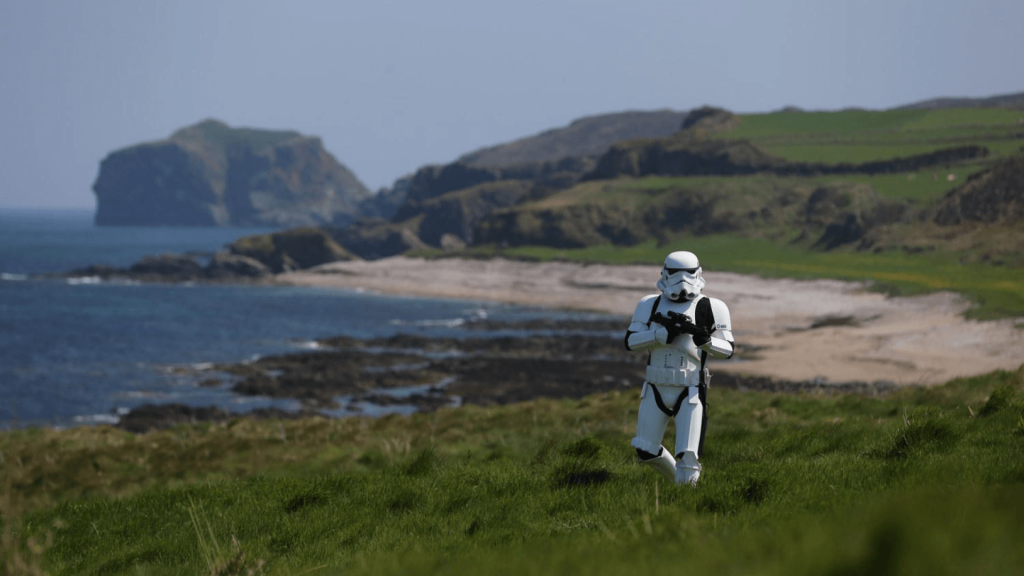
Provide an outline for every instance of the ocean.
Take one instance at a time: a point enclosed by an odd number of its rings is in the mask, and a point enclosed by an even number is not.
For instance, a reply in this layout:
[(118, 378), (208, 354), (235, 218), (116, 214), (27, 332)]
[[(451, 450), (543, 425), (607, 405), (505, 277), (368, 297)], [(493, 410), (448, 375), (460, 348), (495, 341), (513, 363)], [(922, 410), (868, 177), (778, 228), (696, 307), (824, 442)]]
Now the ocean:
[(174, 368), (251, 360), (262, 355), (311, 349), (316, 338), (341, 335), (363, 338), (389, 336), (400, 332), (444, 336), (466, 336), (465, 321), (477, 318), (513, 321), (551, 315), (550, 311), (494, 303), (380, 296), (359, 292), (308, 288), (238, 285), (105, 283), (34, 278), (35, 274), (64, 272), (96, 263), (125, 267), (147, 254), (176, 253), (210, 254), (241, 236), (268, 231), (264, 229), (141, 227), (95, 227), (92, 210), (0, 210), (0, 428), (35, 426), (59, 427), (117, 422), (118, 416), (143, 403), (181, 403), (196, 406), (216, 406), (235, 412), (271, 406), (293, 411), (299, 408), (295, 401), (243, 396), (232, 393), (227, 387), (199, 387), (197, 375), (184, 375)]

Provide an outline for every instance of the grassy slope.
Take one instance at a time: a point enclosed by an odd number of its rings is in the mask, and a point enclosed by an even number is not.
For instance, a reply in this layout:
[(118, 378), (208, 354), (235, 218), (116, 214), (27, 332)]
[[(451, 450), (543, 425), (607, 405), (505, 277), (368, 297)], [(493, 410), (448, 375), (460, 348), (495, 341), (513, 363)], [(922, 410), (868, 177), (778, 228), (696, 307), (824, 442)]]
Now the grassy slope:
[(847, 111), (835, 112), (784, 112), (743, 116), (739, 128), (724, 136), (749, 139), (771, 153), (792, 161), (835, 163), (858, 163), (926, 153), (942, 148), (973, 144), (986, 146), (997, 156), (1021, 152), (1021, 133), (1024, 128), (1024, 111), (997, 109), (945, 109), (938, 110)]
[[(1020, 153), (1024, 145), (1024, 112), (998, 109), (919, 110), (816, 112), (783, 112), (742, 116), (740, 127), (720, 137), (746, 138), (787, 160), (830, 163), (861, 162), (908, 156), (960, 145), (975, 144), (989, 147), (993, 153), (987, 160), (905, 174), (786, 177), (763, 175), (729, 177), (655, 177), (586, 182), (548, 198), (520, 207), (526, 210), (556, 209), (573, 205), (598, 204), (636, 213), (665, 194), (689, 189), (727, 195), (740, 213), (787, 189), (812, 189), (832, 183), (869, 185), (881, 199), (906, 201), (923, 208), (939, 200), (948, 190), (1003, 156)], [(979, 305), (969, 315), (982, 319), (1024, 315), (1024, 269), (980, 263), (979, 253), (1006, 248), (999, 231), (976, 231), (976, 236), (962, 242), (940, 241), (937, 250), (914, 254), (893, 250), (875, 254), (844, 249), (825, 252), (808, 249), (809, 242), (793, 243), (797, 231), (754, 228), (739, 234), (696, 237), (683, 235), (660, 247), (651, 242), (628, 247), (600, 246), (569, 250), (530, 246), (502, 250), (504, 256), (618, 263), (660, 263), (667, 249), (688, 249), (698, 253), (710, 269), (801, 278), (823, 277), (869, 281), (892, 293), (908, 294), (949, 289), (966, 295)], [(909, 224), (894, 228), (890, 240), (898, 245), (902, 234), (912, 246), (920, 231)], [(494, 247), (483, 246), (469, 254), (494, 255)]]
[(281, 422), (237, 422), (225, 427), (197, 425), (138, 436), (102, 428), (14, 431), (0, 435), (4, 472), (14, 501), (30, 508), (19, 532), (46, 544), (44, 567), (55, 574), (245, 574), (256, 569), (268, 574), (618, 574), (647, 568), (656, 573), (677, 573), (681, 564), (699, 573), (774, 574), (1015, 574), (1024, 559), (1024, 523), (1024, 369), (957, 381), (941, 387), (905, 390), (887, 397), (785, 395), (712, 389), (704, 478), (698, 490), (669, 486), (636, 462), (629, 444), (635, 415), (636, 395), (612, 393), (574, 401), (545, 400), (494, 408), (471, 407), (409, 417)]

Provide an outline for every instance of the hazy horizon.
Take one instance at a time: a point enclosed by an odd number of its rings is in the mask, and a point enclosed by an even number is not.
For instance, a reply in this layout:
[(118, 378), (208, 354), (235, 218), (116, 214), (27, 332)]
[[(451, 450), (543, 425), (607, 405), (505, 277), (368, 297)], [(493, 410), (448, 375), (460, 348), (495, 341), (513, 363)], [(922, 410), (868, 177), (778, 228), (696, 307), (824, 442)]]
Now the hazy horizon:
[(789, 0), (771, 4), (731, 1), (697, 5), (655, 0), (629, 6), (606, 1), (563, 0), (501, 4), (448, 0), (430, 5), (400, 0), (353, 6), (320, 0), (287, 3), (226, 1), (161, 3), (121, 1), (36, 3), (0, 0), (0, 111), (5, 129), (0, 133), (0, 207), (93, 208), (92, 188), (101, 160), (114, 149), (168, 137), (176, 129), (213, 117), (236, 127), (294, 130), (323, 138), (324, 146), (374, 191), (425, 165), (451, 162), (464, 153), (564, 126), (581, 117), (632, 110), (686, 110), (708, 104), (744, 113), (767, 112), (793, 105), (807, 110), (884, 109), (940, 97), (985, 97), (1024, 91), (1024, 35), (1019, 33), (1024, 3), (1009, 0), (925, 2), (909, 0), (822, 4), (808, 0)]

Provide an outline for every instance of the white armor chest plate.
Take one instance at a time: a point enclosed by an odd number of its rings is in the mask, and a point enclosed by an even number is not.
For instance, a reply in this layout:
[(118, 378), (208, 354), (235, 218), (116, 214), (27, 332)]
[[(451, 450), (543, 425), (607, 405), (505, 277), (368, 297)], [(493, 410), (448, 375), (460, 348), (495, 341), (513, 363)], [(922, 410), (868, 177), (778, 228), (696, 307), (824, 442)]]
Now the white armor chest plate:
[[(665, 383), (677, 383), (683, 385), (696, 385), (700, 366), (701, 351), (693, 342), (692, 336), (683, 334), (676, 337), (669, 345), (652, 350), (648, 370), (648, 380)], [(659, 303), (654, 313), (666, 314), (670, 311), (685, 315), (694, 323), (697, 299), (683, 302), (673, 302), (663, 298)]]

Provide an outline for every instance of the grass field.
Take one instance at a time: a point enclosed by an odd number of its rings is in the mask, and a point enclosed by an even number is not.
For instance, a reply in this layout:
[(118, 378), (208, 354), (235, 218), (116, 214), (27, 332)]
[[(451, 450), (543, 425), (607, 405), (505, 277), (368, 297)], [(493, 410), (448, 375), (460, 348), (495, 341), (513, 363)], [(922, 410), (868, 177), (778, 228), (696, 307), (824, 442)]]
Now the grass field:
[(776, 394), (711, 389), (704, 478), (696, 489), (666, 485), (655, 473), (637, 464), (629, 444), (635, 417), (636, 395), (613, 393), (572, 401), (541, 400), (502, 407), (469, 407), (407, 417), (273, 422), (235, 421), (226, 426), (196, 425), (136, 436), (106, 428), (7, 431), (0, 435), (5, 494), (3, 554), (10, 575), (40, 568), (51, 574), (563, 574), (680, 573), (771, 574), (1019, 574), (1024, 549), (1024, 368), (883, 396)]
[(878, 111), (852, 110), (833, 112), (778, 112), (767, 114), (742, 115), (739, 127), (722, 137), (748, 139), (773, 154), (791, 161), (833, 164), (867, 162), (927, 153), (938, 149), (974, 144), (988, 147), (995, 157), (1021, 152), (1024, 111), (988, 108), (981, 109), (902, 110)]

